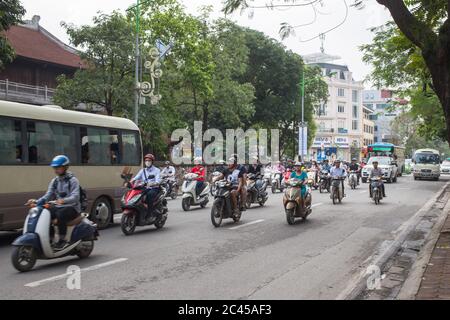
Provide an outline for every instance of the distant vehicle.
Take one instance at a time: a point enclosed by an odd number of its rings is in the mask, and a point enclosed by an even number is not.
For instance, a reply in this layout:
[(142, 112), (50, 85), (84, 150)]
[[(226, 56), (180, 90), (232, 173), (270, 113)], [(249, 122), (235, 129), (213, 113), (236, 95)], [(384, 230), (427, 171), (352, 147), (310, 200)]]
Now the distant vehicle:
[(74, 173), (87, 193), (88, 199), (88, 212), (100, 229), (108, 226), (113, 221), (113, 214), (121, 211), (120, 201), (124, 191), (120, 174), (124, 166), (130, 166), (135, 175), (142, 166), (141, 139), (139, 129), (131, 120), (115, 117), (65, 110), (57, 106), (36, 106), (4, 101), (0, 101), (0, 230), (14, 230), (22, 227), (28, 211), (22, 204), (28, 199), (40, 197), (45, 194), (50, 181), (54, 178), (54, 171), (48, 166), (54, 156), (61, 154), (67, 155), (71, 162), (70, 170)]
[(450, 158), (447, 158), (447, 159), (443, 161), (440, 167), (441, 175), (450, 175)]
[(362, 182), (365, 183), (367, 182), (370, 176), (371, 171), (373, 168), (373, 162), (378, 161), (379, 168), (383, 170), (383, 179), (390, 183), (397, 182), (398, 172), (399, 168), (397, 167), (393, 158), (389, 157), (381, 156), (371, 157), (368, 162), (366, 166), (362, 170)]
[(439, 180), (441, 168), (440, 167), (441, 161), (440, 154), (438, 150), (430, 149), (420, 149), (415, 152), (413, 157), (414, 165), (413, 175), (415, 180), (420, 179), (428, 179)]
[(405, 171), (405, 147), (395, 146), (394, 144), (386, 143), (376, 143), (368, 146), (368, 153), (369, 161), (371, 157), (392, 157), (395, 164), (398, 168), (397, 172), (397, 176), (401, 176)]

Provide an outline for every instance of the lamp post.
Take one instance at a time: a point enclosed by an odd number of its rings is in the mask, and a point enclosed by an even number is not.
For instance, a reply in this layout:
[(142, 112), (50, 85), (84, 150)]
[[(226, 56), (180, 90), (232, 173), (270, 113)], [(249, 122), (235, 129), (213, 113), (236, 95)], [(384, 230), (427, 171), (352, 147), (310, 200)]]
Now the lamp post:
[(301, 120), (299, 128), (300, 135), (299, 152), (300, 160), (304, 162), (304, 150), (303, 150), (305, 135), (304, 129), (305, 125), (304, 120), (304, 114), (305, 94), (305, 65), (303, 65), (302, 75), (301, 90)]

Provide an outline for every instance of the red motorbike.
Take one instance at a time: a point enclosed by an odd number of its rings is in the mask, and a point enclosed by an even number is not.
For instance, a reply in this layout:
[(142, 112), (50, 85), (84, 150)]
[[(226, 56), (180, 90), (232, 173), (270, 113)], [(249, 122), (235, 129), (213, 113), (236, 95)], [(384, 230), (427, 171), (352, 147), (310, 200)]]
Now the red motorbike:
[[(133, 234), (137, 226), (144, 226), (153, 225), (158, 229), (162, 228), (165, 224), (168, 216), (167, 200), (165, 198), (166, 190), (158, 183), (145, 184), (145, 183), (141, 181), (130, 182), (128, 177), (122, 176), (126, 182), (126, 184), (129, 189), (122, 198), (121, 205), (123, 213), (121, 221), (121, 227), (122, 231), (125, 235), (129, 235)], [(149, 188), (158, 188), (158, 193), (153, 204), (153, 211), (148, 214), (148, 207), (146, 201), (146, 196)]]

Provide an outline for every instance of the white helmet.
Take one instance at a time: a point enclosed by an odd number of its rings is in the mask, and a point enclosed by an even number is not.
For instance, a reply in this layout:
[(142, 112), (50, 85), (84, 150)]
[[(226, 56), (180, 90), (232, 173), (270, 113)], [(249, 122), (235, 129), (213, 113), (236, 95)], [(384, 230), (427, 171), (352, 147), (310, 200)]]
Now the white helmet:
[(194, 163), (195, 165), (203, 163), (202, 162), (202, 158), (201, 157), (197, 157), (194, 159)]

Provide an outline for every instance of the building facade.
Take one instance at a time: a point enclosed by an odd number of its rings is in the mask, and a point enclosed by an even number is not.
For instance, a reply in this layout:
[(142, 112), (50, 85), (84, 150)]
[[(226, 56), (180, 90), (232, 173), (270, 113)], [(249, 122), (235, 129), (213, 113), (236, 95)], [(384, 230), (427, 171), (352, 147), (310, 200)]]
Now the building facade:
[[(361, 159), (363, 147), (369, 142), (373, 140), (373, 134), (374, 124), (369, 118), (371, 110), (363, 107), (363, 95), (364, 87), (362, 81), (355, 81), (351, 72), (347, 66), (323, 62), (315, 62), (311, 65), (319, 66), (322, 70), (324, 81), (328, 84), (329, 96), (328, 101), (317, 108), (314, 119), (317, 125), (317, 130), (315, 139), (309, 151), (310, 156), (320, 161), (326, 158), (333, 160), (334, 159), (349, 160), (353, 158)], [(308, 62), (308, 56), (304, 59)]]
[(56, 78), (60, 75), (72, 76), (76, 70), (85, 67), (81, 59), (76, 50), (65, 44), (51, 34), (40, 25), (40, 16), (33, 16), (32, 20), (25, 21), (22, 25), (13, 26), (8, 30), (3, 35), (14, 49), (16, 56), (13, 62), (7, 65), (4, 70), (0, 71), (0, 99), (19, 102), (41, 105), (52, 103), (52, 97), (57, 84)]
[(388, 90), (365, 90), (363, 94), (363, 103), (366, 108), (373, 110), (373, 112), (370, 118), (375, 124), (374, 133), (374, 142), (381, 142), (399, 144), (398, 139), (391, 126), (392, 122), (401, 112), (400, 108), (394, 108), (394, 102), (403, 103), (395, 99), (392, 91)]

